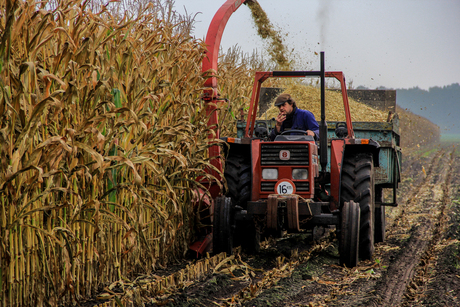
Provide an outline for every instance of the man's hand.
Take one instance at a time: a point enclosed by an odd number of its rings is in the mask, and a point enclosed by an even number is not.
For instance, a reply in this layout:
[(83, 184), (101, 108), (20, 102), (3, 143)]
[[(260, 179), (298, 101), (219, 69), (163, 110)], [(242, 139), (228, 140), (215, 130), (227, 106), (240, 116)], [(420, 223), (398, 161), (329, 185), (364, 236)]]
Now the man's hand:
[(315, 137), (315, 133), (313, 131), (309, 130), (305, 131), (307, 132), (307, 135)]
[(285, 114), (280, 112), (276, 118), (276, 130), (279, 134), (282, 124), (286, 118), (286, 115)]

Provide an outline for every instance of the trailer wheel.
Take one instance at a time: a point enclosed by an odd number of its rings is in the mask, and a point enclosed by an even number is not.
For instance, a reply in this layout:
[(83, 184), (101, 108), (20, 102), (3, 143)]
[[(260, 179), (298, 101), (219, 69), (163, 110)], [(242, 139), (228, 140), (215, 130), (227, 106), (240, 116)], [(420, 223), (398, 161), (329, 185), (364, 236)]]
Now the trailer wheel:
[(343, 160), (341, 183), (341, 201), (346, 202), (352, 200), (360, 205), (360, 231), (359, 256), (364, 259), (371, 259), (374, 251), (374, 216), (375, 212), (374, 185), (374, 179), (373, 158), (371, 154), (367, 153), (360, 153), (355, 155), (345, 156)]
[(213, 224), (213, 253), (216, 254), (223, 252), (227, 252), (227, 255), (231, 255), (233, 248), (233, 208), (231, 198), (225, 197), (217, 197), (215, 203), (214, 209)]
[(251, 165), (250, 156), (230, 154), (226, 161), (225, 169), (224, 173), (228, 188), (227, 195), (229, 197), (231, 197), (232, 201), (235, 206), (240, 206), (246, 209), (246, 202), (250, 200), (251, 196), (251, 186), (252, 182), (251, 171)]
[(342, 208), (341, 212), (340, 233), (339, 244), (340, 264), (351, 268), (356, 266), (358, 262), (359, 233), (360, 215), (360, 211), (359, 204), (352, 201), (348, 202), (345, 202)]
[[(375, 243), (382, 242), (384, 242), (385, 238), (386, 225), (385, 206), (380, 206), (379, 208), (375, 208), (375, 228), (374, 237)], [(375, 199), (376, 203), (383, 203), (383, 192), (381, 187), (376, 187), (375, 190)]]

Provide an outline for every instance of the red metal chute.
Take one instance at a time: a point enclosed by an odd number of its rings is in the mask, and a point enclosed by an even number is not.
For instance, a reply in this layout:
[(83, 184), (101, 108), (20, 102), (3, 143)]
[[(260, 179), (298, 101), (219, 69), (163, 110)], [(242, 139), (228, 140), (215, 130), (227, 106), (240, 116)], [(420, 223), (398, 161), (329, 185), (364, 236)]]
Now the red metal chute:
[[(203, 95), (203, 100), (207, 102), (208, 127), (213, 130), (216, 134), (209, 134), (208, 137), (212, 143), (212, 139), (219, 138), (219, 130), (217, 125), (218, 121), (216, 109), (219, 101), (217, 87), (217, 79), (214, 72), (217, 72), (220, 43), (226, 24), (230, 17), (242, 4), (252, 0), (227, 0), (220, 8), (214, 16), (208, 29), (206, 40), (207, 49), (206, 56), (203, 60), (202, 65), (202, 72), (205, 73), (209, 72), (211, 75), (206, 81), (204, 85), (205, 89)], [(206, 187), (211, 195), (212, 199), (206, 197), (206, 201), (196, 199), (195, 203), (204, 202), (206, 207), (210, 209), (209, 215), (212, 214), (213, 201), (221, 192), (218, 184), (210, 182), (203, 182), (200, 177), (198, 180)], [(199, 256), (204, 254), (209, 248), (212, 241), (212, 235), (206, 232), (202, 239), (193, 243), (189, 249), (193, 251)], [(217, 144), (209, 148), (208, 152), (211, 164), (222, 173), (222, 162), (220, 159), (220, 148)], [(221, 180), (220, 173), (208, 167), (207, 173), (213, 175), (217, 180)], [(202, 198), (205, 194), (202, 189), (197, 189)]]
[[(206, 38), (206, 43), (208, 49), (202, 63), (202, 72), (205, 73), (209, 71), (211, 73), (211, 77), (207, 79), (204, 85), (205, 89), (203, 94), (203, 98), (208, 104), (207, 109), (208, 123), (208, 127), (215, 131), (215, 135), (209, 134), (208, 138), (211, 139), (220, 137), (218, 126), (217, 127), (218, 121), (216, 109), (217, 107), (217, 102), (219, 101), (217, 89), (217, 78), (213, 75), (217, 70), (220, 44), (224, 29), (230, 17), (243, 3), (251, 1), (252, 0), (228, 0), (219, 9), (214, 16), (209, 27)], [(220, 155), (220, 148), (217, 144), (209, 148), (208, 152), (211, 159), (211, 163), (217, 170), (222, 171), (222, 163), (219, 157)], [(207, 172), (211, 174), (219, 180), (221, 179), (220, 173), (208, 168)], [(211, 195), (215, 198), (220, 191), (214, 189), (210, 186)]]

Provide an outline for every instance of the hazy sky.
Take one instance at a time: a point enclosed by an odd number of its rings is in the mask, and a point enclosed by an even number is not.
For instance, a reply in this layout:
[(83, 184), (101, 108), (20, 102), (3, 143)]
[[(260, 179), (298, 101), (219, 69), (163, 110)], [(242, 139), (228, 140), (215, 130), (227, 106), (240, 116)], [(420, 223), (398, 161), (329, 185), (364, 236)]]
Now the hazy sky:
[[(275, 27), (280, 30), (289, 49), (293, 48), (298, 62), (301, 58), (304, 66), (296, 69), (319, 70), (319, 57), (313, 52), (326, 51), (326, 70), (340, 70), (344, 72), (348, 82), (353, 81), (353, 88), (361, 85), (371, 88), (382, 86), (389, 88), (409, 88), (417, 86), (424, 89), (435, 86), (442, 86), (460, 82), (460, 0), (258, 0)], [(245, 51), (252, 53), (254, 49), (261, 51), (265, 49), (265, 43), (257, 35), (248, 6), (242, 5), (231, 17), (225, 29), (221, 45), (225, 49), (237, 44)], [(205, 38), (211, 20), (218, 9), (226, 0), (175, 0), (176, 9), (180, 12), (184, 13), (184, 6), (189, 14), (196, 14), (195, 37)]]

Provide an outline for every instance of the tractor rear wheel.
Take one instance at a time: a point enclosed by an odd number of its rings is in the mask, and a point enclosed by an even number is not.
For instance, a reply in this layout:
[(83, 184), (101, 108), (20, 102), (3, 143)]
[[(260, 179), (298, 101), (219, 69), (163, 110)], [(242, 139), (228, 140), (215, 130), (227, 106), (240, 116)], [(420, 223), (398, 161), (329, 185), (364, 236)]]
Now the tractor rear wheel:
[(215, 203), (214, 207), (213, 224), (213, 253), (216, 254), (223, 252), (227, 252), (227, 255), (231, 255), (233, 248), (233, 230), (234, 218), (233, 220), (234, 209), (232, 205), (231, 198), (225, 197), (217, 197)]
[(374, 177), (373, 158), (371, 153), (359, 153), (354, 155), (345, 156), (343, 160), (341, 183), (341, 202), (344, 203), (352, 200), (360, 205), (360, 229), (359, 256), (364, 259), (371, 259), (374, 251), (374, 218), (375, 210), (374, 187)]
[(348, 202), (345, 202), (342, 208), (341, 213), (340, 231), (339, 244), (340, 264), (351, 268), (356, 266), (358, 262), (359, 231), (360, 219), (360, 209), (358, 204), (352, 201)]
[(231, 153), (228, 157), (226, 161), (224, 173), (228, 188), (227, 192), (227, 196), (231, 198), (234, 205), (246, 208), (246, 203), (250, 200), (251, 196), (251, 186), (252, 182), (251, 167), (251, 159), (249, 155), (233, 154)]
[[(385, 210), (385, 206), (380, 206), (379, 208), (375, 208), (375, 232), (374, 239), (376, 243), (380, 242), (384, 242), (385, 238), (386, 224)], [(376, 203), (383, 203), (383, 189), (379, 187), (375, 187), (375, 199)]]

